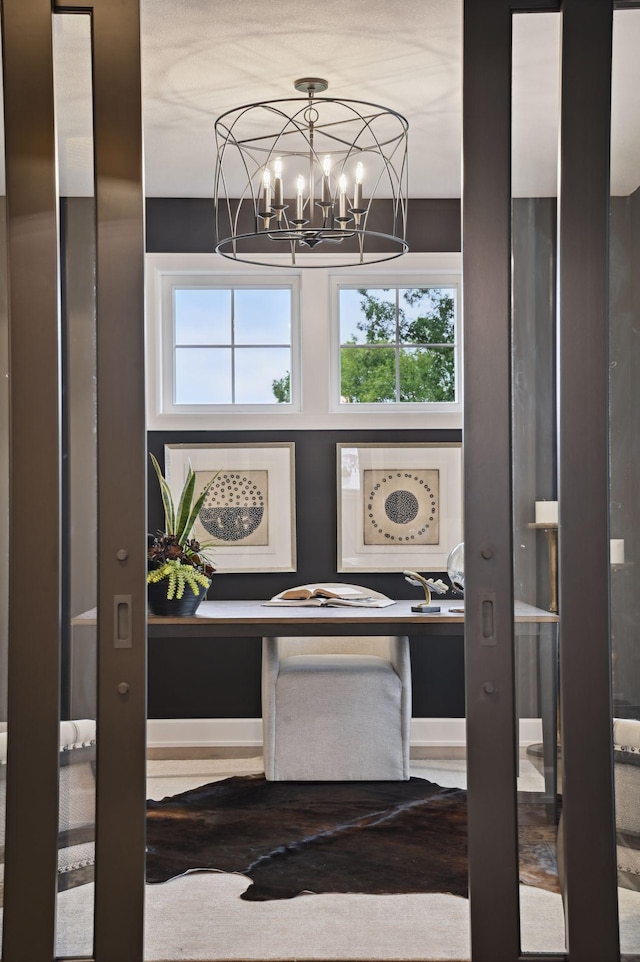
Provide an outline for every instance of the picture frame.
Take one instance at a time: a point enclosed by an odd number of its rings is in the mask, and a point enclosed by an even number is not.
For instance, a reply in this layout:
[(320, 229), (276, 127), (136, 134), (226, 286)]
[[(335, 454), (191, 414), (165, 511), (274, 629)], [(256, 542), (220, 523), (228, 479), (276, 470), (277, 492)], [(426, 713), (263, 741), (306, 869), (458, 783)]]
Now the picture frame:
[(287, 442), (266, 444), (212, 444), (165, 444), (165, 475), (175, 499), (179, 496), (190, 464), (196, 475), (196, 496), (216, 474), (215, 480), (203, 505), (194, 529), (194, 537), (201, 542), (212, 541), (216, 544), (211, 550), (212, 562), (218, 573), (261, 572), (296, 571), (295, 483), (295, 444)]
[(408, 569), (420, 571), (446, 571), (448, 555), (462, 539), (462, 445), (458, 442), (437, 443), (417, 442), (379, 445), (374, 443), (353, 444), (337, 443), (337, 485), (338, 491), (337, 572), (393, 572)]

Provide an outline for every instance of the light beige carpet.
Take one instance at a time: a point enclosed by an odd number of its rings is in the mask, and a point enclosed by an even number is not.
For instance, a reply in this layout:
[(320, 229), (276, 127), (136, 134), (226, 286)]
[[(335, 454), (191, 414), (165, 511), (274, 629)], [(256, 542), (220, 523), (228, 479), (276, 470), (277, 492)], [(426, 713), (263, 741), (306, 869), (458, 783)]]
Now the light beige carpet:
[[(195, 873), (182, 878), (146, 887), (145, 960), (251, 960), (338, 959), (385, 960), (412, 959), (453, 960), (469, 958), (468, 900), (445, 895), (307, 895), (292, 900), (251, 903), (238, 898), (247, 885), (245, 877), (220, 873)], [(261, 759), (153, 761), (148, 766), (148, 797), (159, 798), (189, 789), (206, 782), (236, 774), (262, 771)], [(560, 895), (521, 885), (522, 945), (525, 952), (548, 952), (564, 950), (564, 922)], [(93, 886), (84, 886), (64, 892), (59, 896), (57, 955), (82, 955), (91, 953)], [(419, 760), (412, 764), (412, 774), (451, 787), (466, 787), (465, 763), (461, 760)], [(623, 952), (637, 952), (640, 948), (640, 894), (620, 889), (621, 937)], [(522, 760), (519, 783), (520, 790), (541, 790), (541, 778), (530, 762)]]

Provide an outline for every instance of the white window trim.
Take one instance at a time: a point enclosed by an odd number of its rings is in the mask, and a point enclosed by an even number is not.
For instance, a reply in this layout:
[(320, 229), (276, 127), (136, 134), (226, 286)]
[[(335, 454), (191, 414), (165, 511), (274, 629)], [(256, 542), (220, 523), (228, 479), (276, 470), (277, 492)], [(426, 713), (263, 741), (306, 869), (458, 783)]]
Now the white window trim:
[[(462, 425), (462, 397), (456, 403), (440, 404), (357, 405), (357, 411), (350, 405), (333, 404), (339, 358), (337, 315), (332, 308), (332, 291), (355, 275), (362, 287), (379, 285), (384, 278), (393, 278), (392, 285), (420, 286), (460, 284), (461, 257), (459, 253), (408, 253), (394, 261), (394, 270), (381, 270), (379, 265), (364, 265), (356, 270), (336, 268), (340, 255), (321, 255), (324, 269), (304, 270), (305, 260), (312, 259), (317, 266), (320, 254), (299, 255), (297, 267), (287, 266), (286, 270), (237, 263), (215, 254), (187, 254), (164, 253), (146, 255), (146, 345), (147, 425), (149, 430), (358, 430), (414, 428), (460, 429)], [(227, 278), (230, 284), (241, 284), (244, 277), (252, 284), (281, 285), (295, 278), (299, 286), (299, 340), (294, 340), (292, 348), (299, 363), (300, 397), (290, 405), (244, 405), (206, 406), (206, 410), (184, 410), (182, 405), (167, 410), (164, 397), (166, 376), (165, 360), (166, 344), (162, 337), (162, 292), (164, 275), (200, 275), (203, 285), (211, 278)], [(461, 353), (462, 335), (461, 302), (459, 294), (458, 311), (457, 351)], [(282, 255), (272, 255), (273, 266), (288, 263)]]

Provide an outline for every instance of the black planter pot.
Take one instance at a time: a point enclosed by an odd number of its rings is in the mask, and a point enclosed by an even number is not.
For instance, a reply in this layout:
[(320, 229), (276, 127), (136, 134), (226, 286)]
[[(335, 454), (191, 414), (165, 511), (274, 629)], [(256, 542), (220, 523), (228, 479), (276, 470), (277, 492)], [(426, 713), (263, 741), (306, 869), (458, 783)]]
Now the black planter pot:
[(163, 616), (186, 617), (194, 614), (202, 601), (206, 598), (208, 588), (199, 586), (199, 594), (195, 595), (189, 586), (186, 586), (182, 598), (167, 599), (167, 591), (168, 583), (166, 578), (160, 581), (148, 584), (148, 603), (149, 611), (155, 615)]

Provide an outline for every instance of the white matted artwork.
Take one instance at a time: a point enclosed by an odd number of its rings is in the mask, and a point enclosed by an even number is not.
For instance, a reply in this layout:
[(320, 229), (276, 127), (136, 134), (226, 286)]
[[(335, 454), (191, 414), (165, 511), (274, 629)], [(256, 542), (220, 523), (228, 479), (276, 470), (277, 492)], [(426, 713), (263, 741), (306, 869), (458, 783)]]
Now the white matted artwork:
[(337, 445), (338, 491), (338, 551), (337, 568), (339, 572), (362, 571), (376, 572), (399, 571), (407, 568), (420, 571), (445, 571), (449, 553), (462, 539), (462, 492), (461, 443), (443, 443)]
[(165, 444), (165, 473), (175, 499), (179, 496), (190, 464), (196, 475), (195, 495), (199, 494), (215, 474), (215, 479), (203, 504), (194, 528), (194, 537), (201, 542), (214, 541), (215, 547), (210, 550), (214, 566), (219, 573), (241, 572), (296, 571), (294, 453), (294, 443), (254, 444), (213, 444)]

